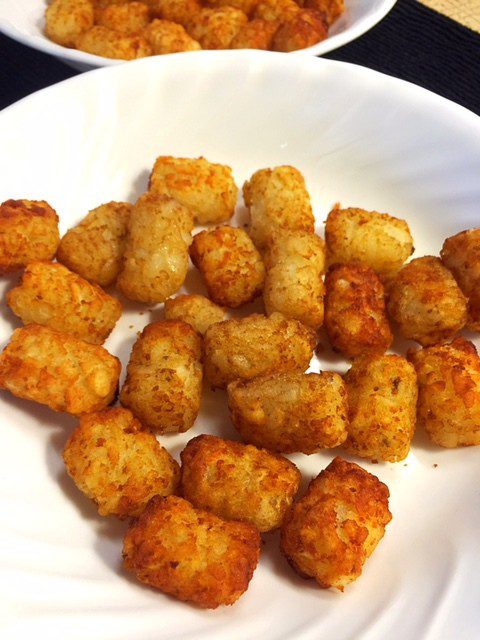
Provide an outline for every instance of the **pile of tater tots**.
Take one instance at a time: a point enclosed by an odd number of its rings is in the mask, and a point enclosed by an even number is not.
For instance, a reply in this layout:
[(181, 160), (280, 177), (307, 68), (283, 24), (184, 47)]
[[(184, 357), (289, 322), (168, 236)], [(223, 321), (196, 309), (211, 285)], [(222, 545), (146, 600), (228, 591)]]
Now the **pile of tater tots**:
[[(63, 456), (67, 471), (81, 492), (96, 503), (100, 515), (128, 519), (123, 549), (124, 566), (142, 582), (179, 599), (207, 609), (234, 603), (247, 589), (260, 557), (261, 535), (280, 528), (281, 552), (300, 576), (315, 579), (320, 587), (342, 589), (358, 577), (391, 520), (388, 487), (361, 466), (335, 455), (340, 447), (350, 457), (394, 464), (408, 455), (415, 428), (423, 429), (437, 446), (454, 447), (480, 444), (480, 360), (474, 345), (458, 334), (464, 328), (480, 331), (480, 229), (466, 230), (446, 239), (439, 255), (410, 259), (414, 245), (407, 222), (387, 214), (336, 205), (326, 218), (325, 241), (316, 234), (311, 202), (302, 173), (291, 165), (257, 170), (242, 188), (249, 221), (243, 227), (229, 225), (239, 194), (230, 167), (205, 160), (162, 156), (155, 161), (147, 191), (133, 204), (113, 201), (96, 207), (60, 239), (57, 214), (46, 201), (9, 200), (0, 205), (0, 273), (24, 270), (19, 284), (7, 293), (7, 304), (25, 326), (16, 329), (0, 357), (0, 387), (17, 396), (78, 417), (78, 424), (65, 445)], [(101, 346), (122, 314), (122, 304), (112, 293), (114, 289), (130, 301), (150, 306), (164, 303), (164, 319), (145, 326), (132, 347), (124, 384), (119, 391), (120, 361)], [(167, 452), (168, 435), (192, 429), (202, 403), (202, 381), (228, 397), (232, 440), (201, 433), (201, 424), (180, 454), (181, 465)], [(311, 481), (305, 494), (299, 498), (300, 471), (284, 454), (311, 454), (335, 448), (332, 462)], [(328, 371), (306, 373), (314, 352), (327, 342), (352, 365), (344, 375)], [(191, 261), (203, 279), (206, 295), (176, 295), (184, 283)], [(402, 355), (386, 353), (393, 341), (393, 330), (421, 346)], [(265, 313), (236, 315), (236, 310), (262, 295)]]
[(51, 0), (45, 14), (45, 34), (51, 40), (61, 45), (108, 58), (131, 60), (147, 56), (205, 49), (256, 49), (289, 52), (309, 47), (327, 38), (330, 25), (344, 12), (344, 0), (144, 0), (140, 2), (124, 0)]

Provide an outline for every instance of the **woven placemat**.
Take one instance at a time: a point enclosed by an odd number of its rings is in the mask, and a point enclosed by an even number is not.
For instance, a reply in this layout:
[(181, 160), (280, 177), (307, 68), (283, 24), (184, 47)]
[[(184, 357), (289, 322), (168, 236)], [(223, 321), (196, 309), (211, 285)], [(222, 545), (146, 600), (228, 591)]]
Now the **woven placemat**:
[(418, 0), (423, 4), (428, 7), (477, 32), (480, 33), (480, 0)]

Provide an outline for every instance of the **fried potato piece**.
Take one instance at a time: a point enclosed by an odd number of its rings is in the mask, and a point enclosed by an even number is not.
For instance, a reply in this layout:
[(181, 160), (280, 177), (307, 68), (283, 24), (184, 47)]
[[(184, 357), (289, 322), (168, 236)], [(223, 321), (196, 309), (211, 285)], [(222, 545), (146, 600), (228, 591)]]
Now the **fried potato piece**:
[(113, 408), (81, 417), (79, 424), (71, 435), (63, 451), (63, 458), (68, 472), (80, 491), (96, 503), (100, 516), (115, 515), (123, 519), (130, 516), (139, 516), (150, 499), (155, 495), (166, 496), (175, 492), (179, 479), (179, 465), (160, 444), (153, 434), (144, 429), (139, 421), (135, 419), (130, 411), (119, 408)]
[(137, 34), (145, 28), (149, 24), (150, 18), (150, 11), (148, 6), (142, 2), (129, 2), (125, 4), (116, 4), (110, 5), (104, 8), (97, 8), (95, 12), (95, 22), (96, 24), (126, 35), (132, 35)]
[(128, 230), (125, 251), (123, 257), (123, 266), (117, 280), (117, 287), (128, 299), (148, 303), (156, 303), (163, 302), (181, 287), (187, 274), (189, 261), (188, 247), (191, 242), (191, 231), (193, 227), (193, 218), (189, 210), (170, 197), (154, 193), (145, 193), (135, 204), (128, 220)]
[(248, 16), (251, 16), (253, 12), (259, 1), (260, 0), (206, 0), (204, 3), (205, 6), (213, 8), (217, 8), (226, 6), (235, 8), (240, 10)]
[(24, 324), (39, 324), (70, 335), (93, 344), (102, 344), (113, 329), (122, 312), (122, 308), (119, 301), (106, 293), (99, 287), (90, 283), (60, 264), (44, 262), (33, 262), (27, 266), (20, 284), (7, 293), (7, 303), (15, 314), (20, 317)]
[(323, 240), (314, 234), (296, 231), (297, 232), (277, 231), (268, 245), (265, 255), (265, 263), (267, 267), (267, 272), (263, 294), (266, 312), (270, 314), (277, 311), (289, 318), (293, 318), (314, 329), (318, 329), (323, 324), (324, 316), (324, 285), (321, 277), (325, 266), (325, 252)]
[(53, 208), (45, 201), (17, 200), (7, 200), (0, 205), (0, 275), (18, 270), (35, 260), (53, 260), (59, 242), (58, 217)]
[(273, 38), (278, 28), (278, 23), (261, 19), (253, 19), (241, 28), (233, 39), (230, 44), (230, 49), (252, 49), (269, 50), (272, 48)]
[(260, 532), (266, 532), (278, 528), (291, 505), (299, 487), (301, 476), (295, 465), (285, 458), (255, 447), (207, 435), (201, 435), (189, 441), (181, 454), (182, 467), (181, 472), (181, 495), (198, 508), (205, 509), (227, 520), (238, 520), (251, 523), (257, 527)]
[(260, 0), (255, 7), (254, 18), (258, 18), (266, 21), (283, 22), (292, 19), (300, 10), (300, 8), (294, 0)]
[(205, 8), (194, 14), (187, 24), (186, 29), (193, 38), (198, 41), (203, 49), (228, 49), (233, 39), (243, 26), (247, 24), (248, 18), (243, 12), (230, 6), (215, 8), (216, 9)]
[(165, 320), (180, 320), (189, 324), (200, 334), (204, 335), (209, 326), (217, 322), (222, 322), (225, 318), (225, 310), (212, 302), (206, 297), (199, 295), (180, 295), (180, 296), (166, 300), (164, 308)]
[(439, 446), (450, 448), (465, 446), (480, 445), (480, 359), (474, 345), (462, 338), (457, 338), (449, 344), (408, 351), (408, 357), (415, 367), (418, 377), (419, 395), (417, 409), (418, 426), (425, 428), (432, 441)]
[(344, 0), (305, 0), (302, 6), (306, 9), (313, 9), (324, 15), (328, 26), (330, 26), (344, 11)]
[(133, 206), (129, 203), (117, 202), (110, 202), (99, 206), (89, 212), (85, 218), (76, 226), (71, 229), (62, 237), (57, 252), (57, 260), (73, 271), (89, 281), (105, 287), (114, 283), (120, 271), (126, 242), (128, 220)]
[(201, 50), (200, 44), (191, 38), (182, 25), (169, 21), (156, 19), (149, 24), (147, 28), (143, 31), (143, 35), (150, 45), (152, 49), (153, 54), (157, 55), (171, 53), (186, 51)]
[(243, 191), (245, 203), (249, 210), (250, 218), (248, 232), (256, 246), (260, 249), (264, 249), (277, 230), (282, 229), (290, 231), (302, 231), (310, 233), (314, 233), (314, 218), (310, 201), (303, 176), (296, 168), (289, 166), (282, 166), (272, 169), (262, 169), (254, 173), (249, 181), (244, 182)]
[(121, 367), (119, 360), (103, 348), (39, 325), (29, 325), (14, 331), (8, 344), (0, 356), (0, 388), (10, 391), (14, 396), (48, 405), (51, 409), (78, 415), (101, 410), (111, 403), (116, 394)]
[(260, 536), (256, 527), (246, 522), (225, 521), (209, 512), (194, 508), (188, 501), (171, 496), (166, 498), (154, 497), (139, 518), (132, 523), (125, 536), (123, 554), (126, 569), (132, 571), (140, 581), (184, 601), (191, 602), (203, 608), (215, 609), (218, 605), (231, 605), (246, 591), (258, 562), (260, 551)]
[(103, 26), (98, 25), (80, 34), (75, 40), (75, 47), (84, 52), (112, 59), (117, 59), (132, 60), (152, 55), (151, 47), (143, 37), (136, 35), (129, 35), (120, 33)]
[(229, 383), (236, 379), (249, 380), (257, 376), (273, 373), (285, 373), (291, 371), (305, 371), (308, 367), (316, 341), (315, 332), (298, 321), (284, 318), (281, 314), (275, 313), (267, 318), (259, 314), (254, 314), (242, 319), (232, 319), (209, 326), (204, 337), (205, 363), (205, 375), (213, 388), (226, 388)]
[(441, 257), (444, 264), (452, 273), (465, 296), (469, 299), (467, 327), (474, 331), (480, 331), (480, 228), (463, 231), (446, 239), (441, 250)]
[(310, 47), (326, 38), (328, 34), (328, 28), (324, 15), (313, 9), (301, 9), (292, 17), (282, 23), (276, 32), (273, 40), (272, 47), (274, 51), (287, 52), (295, 51)]
[(389, 492), (387, 486), (376, 477), (357, 465), (336, 457), (310, 484), (304, 497), (294, 504), (284, 521), (281, 531), (281, 549), (291, 565), (302, 577), (315, 579), (322, 588), (334, 587), (340, 590), (360, 576), (364, 564), (383, 536), (387, 525), (392, 517), (388, 507)]
[(45, 35), (51, 40), (65, 47), (74, 47), (77, 37), (86, 31), (92, 28), (94, 24), (94, 8), (93, 3), (89, 0), (53, 0), (46, 9), (45, 14)]
[(325, 326), (329, 340), (334, 350), (341, 352), (346, 358), (354, 358), (363, 354), (379, 352), (385, 352), (392, 343), (393, 337), (386, 315), (384, 287), (375, 273), (371, 268), (358, 265), (337, 265), (331, 266), (326, 277), (325, 318)]
[(230, 166), (212, 163), (202, 157), (196, 158), (177, 158), (169, 156), (159, 156), (156, 161), (151, 174), (149, 187), (152, 192), (168, 195), (190, 209), (195, 217), (196, 222), (201, 225), (224, 222), (230, 219), (234, 212), (238, 190), (233, 179)]
[(355, 263), (370, 267), (380, 276), (386, 276), (398, 270), (409, 256), (413, 253), (413, 240), (407, 223), (403, 220), (391, 216), (387, 214), (355, 208), (342, 209), (337, 204), (327, 217), (325, 229), (325, 236), (327, 248), (327, 260), (330, 265), (338, 263), (342, 264)]
[(347, 436), (348, 416), (348, 407), (346, 387), (342, 379), (338, 374), (329, 372), (307, 374), (299, 373), (275, 374), (257, 377), (251, 380), (231, 382), (228, 386), (228, 403), (233, 424), (245, 441), (272, 451), (283, 453), (301, 452), (307, 454), (313, 454), (324, 448), (336, 447), (344, 442)]
[(443, 265), (440, 259), (432, 256), (425, 256), (413, 260), (402, 268), (389, 284), (387, 309), (391, 317), (398, 323), (401, 334), (406, 338), (415, 340), (423, 346), (427, 346), (449, 340), (466, 325), (467, 317), (467, 301), (451, 274)]
[(377, 461), (399, 462), (408, 455), (416, 424), (416, 407), (418, 392), (416, 375), (413, 366), (400, 355), (366, 355), (356, 359), (344, 378), (348, 390), (349, 416), (348, 437), (344, 445), (347, 452), (351, 454)]
[(127, 376), (120, 394), (120, 401), (123, 406), (128, 407), (141, 422), (157, 433), (184, 432), (191, 428), (198, 414), (200, 406), (202, 381), (201, 348), (201, 338), (189, 324), (174, 320), (156, 322), (146, 326), (134, 345), (127, 368)]
[(149, 2), (152, 13), (155, 17), (165, 20), (177, 23), (185, 27), (196, 13), (200, 11), (202, 7), (200, 0), (150, 0)]
[(190, 251), (192, 261), (202, 275), (210, 298), (217, 304), (232, 308), (236, 308), (254, 299), (262, 293), (265, 276), (265, 268), (260, 254), (244, 229), (227, 226), (222, 226), (211, 230), (201, 232), (194, 236)]

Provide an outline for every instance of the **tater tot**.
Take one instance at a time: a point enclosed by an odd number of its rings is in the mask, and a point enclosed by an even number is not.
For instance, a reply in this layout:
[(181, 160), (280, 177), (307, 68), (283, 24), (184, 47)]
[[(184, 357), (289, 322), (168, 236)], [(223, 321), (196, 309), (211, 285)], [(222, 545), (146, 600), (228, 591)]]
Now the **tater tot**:
[(177, 23), (185, 27), (192, 18), (194, 14), (200, 11), (202, 7), (200, 0), (150, 0), (149, 4), (153, 15), (164, 20)]
[(328, 28), (324, 15), (313, 9), (300, 9), (295, 15), (284, 22), (282, 22), (273, 39), (272, 47), (273, 51), (290, 52), (310, 47), (326, 38), (328, 34)]
[(188, 247), (191, 242), (191, 231), (193, 227), (193, 219), (189, 210), (168, 196), (152, 193), (147, 193), (140, 197), (133, 208), (128, 221), (126, 246), (123, 257), (123, 266), (117, 280), (117, 288), (129, 299), (147, 303), (156, 303), (163, 302), (181, 287), (187, 274), (189, 261)]
[(205, 375), (213, 388), (226, 388), (229, 383), (237, 379), (249, 380), (257, 376), (273, 373), (285, 373), (291, 371), (305, 371), (308, 367), (316, 341), (315, 332), (298, 321), (284, 318), (281, 314), (275, 313), (268, 318), (257, 313), (241, 319), (232, 319), (212, 325), (207, 329), (204, 339), (205, 361)]
[(230, 43), (230, 49), (251, 49), (270, 50), (272, 46), (273, 38), (278, 26), (276, 22), (259, 19), (253, 19), (240, 29), (237, 34)]
[(210, 298), (217, 304), (233, 308), (238, 307), (256, 298), (262, 291), (265, 278), (265, 268), (260, 254), (244, 229), (227, 226), (223, 226), (215, 229), (201, 232), (194, 236), (190, 251), (192, 261), (202, 275)]
[(315, 579), (321, 588), (335, 587), (340, 590), (360, 576), (364, 564), (383, 536), (387, 525), (392, 517), (388, 507), (389, 490), (377, 477), (357, 465), (336, 457), (310, 484), (304, 497), (294, 504), (284, 521), (281, 531), (281, 549), (291, 565), (302, 577)]
[(95, 20), (96, 24), (110, 29), (126, 35), (130, 35), (137, 34), (147, 26), (150, 20), (149, 6), (141, 2), (129, 2), (125, 4), (117, 4), (102, 8), (97, 8), (95, 12)]
[(276, 231), (280, 229), (291, 231), (302, 231), (310, 233), (314, 233), (314, 218), (310, 201), (303, 176), (296, 168), (289, 166), (282, 166), (272, 169), (262, 169), (253, 174), (249, 181), (245, 182), (243, 189), (245, 203), (249, 210), (250, 218), (248, 232), (256, 246), (261, 249), (265, 248)]
[(92, 28), (94, 24), (94, 8), (93, 3), (89, 0), (53, 0), (47, 8), (45, 12), (45, 33), (48, 38), (56, 43), (66, 47), (74, 47), (77, 37), (86, 31)]
[(190, 440), (181, 454), (182, 467), (181, 472), (181, 495), (196, 507), (205, 509), (227, 520), (237, 520), (249, 522), (257, 527), (260, 532), (267, 532), (279, 527), (299, 488), (301, 476), (296, 466), (287, 459), (256, 447), (235, 442), (208, 435), (201, 435)]
[(111, 332), (121, 315), (122, 309), (120, 302), (107, 294), (99, 287), (90, 283), (60, 264), (44, 262), (33, 262), (27, 266), (20, 284), (7, 294), (7, 303), (15, 314), (20, 317), (24, 324), (39, 324), (70, 335), (93, 344), (102, 344)]
[(186, 51), (201, 50), (200, 44), (191, 38), (182, 25), (169, 21), (156, 19), (150, 23), (148, 27), (141, 33), (149, 43), (152, 49), (153, 54), (156, 55)]
[(371, 268), (358, 265), (334, 265), (328, 271), (325, 282), (326, 287), (325, 306), (325, 326), (329, 340), (334, 350), (341, 352), (346, 358), (353, 358), (362, 354), (386, 351), (392, 342), (393, 336), (386, 316), (385, 297), (384, 289), (379, 279)]
[(198, 224), (219, 223), (229, 220), (234, 212), (238, 190), (232, 176), (231, 168), (226, 165), (212, 163), (202, 157), (196, 158), (177, 158), (169, 156), (159, 156), (156, 161), (151, 174), (149, 187), (152, 192), (165, 194), (173, 198), (191, 210)]
[(148, 56), (152, 54), (151, 48), (147, 41), (141, 36), (124, 34), (114, 31), (103, 26), (95, 26), (76, 37), (75, 47), (84, 52), (113, 59), (117, 59), (132, 60)]
[(203, 49), (228, 49), (232, 40), (243, 26), (247, 24), (248, 18), (243, 12), (230, 6), (225, 6), (214, 9), (205, 8), (194, 14), (186, 26), (187, 30), (192, 37), (199, 42)]
[(313, 454), (324, 448), (336, 447), (344, 442), (347, 436), (348, 416), (348, 408), (346, 387), (340, 375), (329, 372), (318, 373), (289, 373), (260, 376), (248, 381), (233, 381), (228, 386), (228, 403), (233, 424), (245, 441), (272, 451), (283, 453), (301, 452), (307, 454)]
[(303, 7), (307, 9), (313, 9), (323, 14), (329, 26), (344, 12), (344, 0), (305, 0), (303, 3)]
[(39, 325), (29, 325), (14, 331), (8, 344), (0, 356), (0, 388), (8, 390), (15, 396), (47, 405), (53, 410), (79, 415), (101, 410), (111, 403), (117, 391), (121, 366), (119, 360), (110, 354), (102, 347), (90, 344), (76, 338)]
[(164, 308), (164, 315), (166, 320), (180, 320), (189, 324), (200, 334), (203, 335), (211, 324), (225, 320), (226, 313), (224, 309), (218, 306), (205, 297), (200, 295), (180, 295), (180, 296), (166, 300)]
[(148, 502), (155, 495), (165, 496), (170, 495), (176, 490), (179, 479), (179, 466), (166, 450), (162, 447), (153, 434), (144, 429), (139, 421), (135, 419), (129, 410), (118, 408), (113, 408), (81, 417), (78, 425), (71, 435), (63, 451), (63, 458), (68, 472), (78, 488), (97, 505), (100, 516), (115, 515), (122, 518), (139, 516)]
[(467, 327), (474, 331), (480, 331), (480, 228), (461, 232), (445, 240), (441, 253), (441, 257), (444, 264), (453, 274), (464, 295), (468, 298), (468, 314)]
[(405, 221), (391, 216), (387, 214), (355, 208), (341, 209), (337, 204), (327, 217), (325, 229), (325, 237), (327, 248), (327, 260), (330, 265), (337, 263), (343, 264), (356, 263), (371, 267), (378, 274), (382, 276), (390, 274), (398, 270), (413, 251), (413, 242), (408, 225)]
[(20, 269), (35, 260), (50, 260), (54, 258), (59, 242), (58, 217), (53, 208), (46, 201), (16, 200), (7, 200), (0, 205), (0, 275)]
[(180, 321), (159, 321), (146, 326), (134, 345), (127, 368), (127, 376), (120, 394), (120, 401), (123, 406), (128, 407), (141, 422), (157, 433), (176, 432), (184, 432), (191, 428), (199, 412), (201, 396), (202, 378), (201, 352), (202, 348), (200, 337), (190, 325)]
[(452, 448), (462, 446), (480, 445), (480, 359), (474, 345), (462, 338), (457, 338), (450, 344), (433, 346), (416, 351), (410, 350), (407, 355), (415, 367), (418, 378), (419, 393), (417, 409), (418, 425), (426, 429), (429, 436), (434, 443), (443, 447)]
[(402, 357), (397, 355), (366, 355), (355, 360), (351, 368), (344, 377), (347, 386), (349, 405), (349, 416), (348, 437), (344, 445), (346, 450), (351, 454), (377, 461), (396, 462), (402, 460), (408, 455), (416, 424), (417, 382), (414, 367)]
[(391, 317), (398, 323), (400, 331), (404, 338), (416, 340), (423, 346), (427, 346), (451, 339), (459, 331), (465, 326), (467, 319), (467, 301), (451, 274), (443, 265), (440, 259), (432, 256), (425, 256), (413, 260), (402, 268), (389, 284), (387, 309)]
[(204, 5), (210, 7), (215, 8), (227, 6), (235, 8), (240, 10), (248, 16), (252, 14), (259, 0), (205, 0)]
[(158, 496), (152, 499), (138, 519), (131, 524), (124, 538), (123, 555), (126, 569), (133, 572), (140, 581), (180, 600), (195, 603), (198, 607), (214, 609), (221, 605), (231, 605), (246, 591), (258, 562), (260, 551), (260, 535), (256, 527), (246, 522), (226, 521), (204, 510), (196, 509), (186, 500), (172, 496), (165, 498)]
[(260, 0), (257, 4), (254, 11), (254, 17), (268, 21), (282, 22), (293, 18), (300, 10), (300, 8), (294, 0)]
[(114, 283), (120, 271), (126, 242), (128, 220), (133, 206), (129, 203), (117, 202), (110, 202), (99, 206), (89, 212), (87, 216), (76, 226), (71, 229), (62, 237), (57, 252), (57, 260), (73, 271), (89, 281), (105, 287)]
[(323, 324), (324, 314), (324, 288), (322, 277), (325, 265), (325, 253), (323, 241), (316, 235), (304, 232), (277, 232), (270, 242), (265, 253), (265, 262), (267, 269), (263, 294), (266, 312), (270, 314), (276, 311), (282, 313), (285, 317), (293, 318), (314, 329), (318, 329)]

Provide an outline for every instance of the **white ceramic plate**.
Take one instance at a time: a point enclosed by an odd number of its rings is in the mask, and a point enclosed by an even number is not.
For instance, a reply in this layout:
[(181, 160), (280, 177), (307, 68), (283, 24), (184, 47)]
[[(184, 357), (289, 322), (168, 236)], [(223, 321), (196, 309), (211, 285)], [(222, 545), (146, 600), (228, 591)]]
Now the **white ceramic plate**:
[[(248, 52), (212, 52), (141, 61), (79, 76), (24, 99), (0, 114), (0, 197), (47, 199), (60, 213), (62, 232), (79, 220), (90, 208), (108, 200), (134, 200), (146, 187), (148, 173), (157, 155), (205, 156), (213, 161), (232, 164), (238, 185), (258, 168), (290, 163), (304, 172), (320, 229), (331, 206), (336, 202), (387, 212), (408, 220), (415, 240), (416, 255), (438, 252), (445, 237), (465, 228), (479, 225), (480, 180), (480, 120), (468, 111), (414, 86), (359, 67), (310, 58)], [(94, 506), (78, 492), (64, 471), (60, 453), (75, 419), (0, 393), (1, 434), (0, 461), (0, 637), (10, 640), (37, 637), (114, 640), (237, 640), (400, 639), (431, 640), (480, 638), (478, 595), (480, 591), (478, 480), (480, 449), (445, 450), (430, 445), (420, 433), (405, 463), (374, 465), (358, 461), (390, 486), (393, 520), (359, 580), (342, 593), (322, 590), (296, 576), (280, 555), (277, 535), (266, 536), (261, 562), (246, 593), (235, 606), (203, 612), (142, 586), (122, 571), (120, 555), (125, 523), (97, 517)], [(187, 439), (206, 431), (237, 439), (226, 412), (225, 393), (205, 393), (202, 413), (191, 432), (161, 439), (177, 458)], [(137, 330), (163, 313), (130, 304), (106, 345), (125, 364)], [(308, 481), (325, 467), (338, 450), (309, 456), (291, 455)], [(312, 367), (346, 371), (348, 364), (327, 352)], [(18, 322), (3, 305), (0, 332), (2, 345)], [(193, 269), (187, 281), (189, 287), (200, 287)]]
[[(47, 0), (1, 0), (0, 7), (0, 31), (26, 45), (55, 56), (71, 66), (81, 71), (89, 70), (97, 67), (117, 65), (123, 61), (109, 59), (60, 46), (51, 41), (43, 34), (45, 9), (48, 4)], [(339, 47), (359, 37), (374, 26), (391, 10), (397, 0), (345, 0), (345, 12), (334, 24), (327, 39), (311, 47), (301, 50), (295, 53), (314, 55), (322, 55)]]

